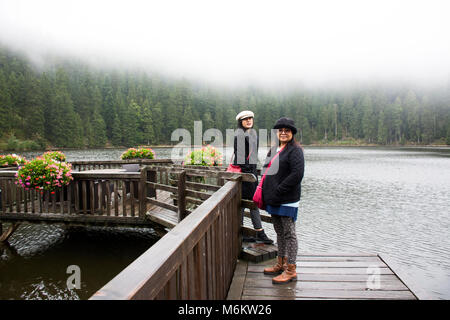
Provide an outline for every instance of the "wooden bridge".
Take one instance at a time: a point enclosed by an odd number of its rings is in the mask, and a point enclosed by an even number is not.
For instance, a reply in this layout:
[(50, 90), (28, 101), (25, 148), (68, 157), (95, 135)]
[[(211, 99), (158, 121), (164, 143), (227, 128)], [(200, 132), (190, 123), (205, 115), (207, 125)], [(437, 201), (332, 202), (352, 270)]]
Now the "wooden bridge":
[[(74, 180), (67, 186), (52, 194), (48, 192), (40, 193), (33, 190), (25, 191), (14, 184), (15, 172), (10, 170), (0, 171), (0, 227), (1, 241), (6, 241), (21, 222), (36, 223), (59, 223), (83, 225), (151, 227), (165, 235), (101, 289), (93, 295), (90, 299), (209, 299), (299, 299), (303, 298), (348, 299), (413, 299), (417, 298), (387, 264), (381, 265), (374, 255), (360, 256), (311, 254), (298, 257), (299, 279), (296, 283), (274, 287), (261, 271), (267, 259), (275, 257), (276, 251), (258, 244), (243, 244), (240, 222), (241, 206), (252, 207), (252, 202), (241, 200), (241, 181), (255, 181), (252, 175), (227, 173), (223, 168), (185, 167), (173, 163), (169, 160), (147, 160), (143, 161), (89, 161), (72, 163)], [(367, 288), (364, 281), (368, 275), (364, 273), (372, 262), (382, 271), (383, 284), (382, 289)], [(135, 163), (141, 166), (140, 172), (130, 172), (122, 169), (122, 165)], [(1, 222), (7, 222), (12, 225), (2, 233)], [(270, 222), (270, 216), (263, 215), (263, 221)]]

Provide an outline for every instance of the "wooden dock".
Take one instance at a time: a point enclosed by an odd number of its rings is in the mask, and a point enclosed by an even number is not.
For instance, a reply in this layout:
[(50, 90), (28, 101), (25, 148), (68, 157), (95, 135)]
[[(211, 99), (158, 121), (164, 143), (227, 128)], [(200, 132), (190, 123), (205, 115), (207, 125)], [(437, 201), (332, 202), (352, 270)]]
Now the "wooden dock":
[[(277, 250), (276, 245), (264, 245), (256, 243), (242, 243), (240, 220), (241, 208), (254, 206), (253, 201), (241, 200), (241, 181), (254, 181), (254, 176), (247, 174), (232, 174), (221, 168), (185, 167), (165, 161), (137, 162), (143, 166), (139, 172), (127, 172), (119, 168), (124, 162), (115, 161), (106, 163), (86, 161), (75, 165), (74, 180), (71, 184), (58, 190), (54, 194), (23, 190), (14, 184), (14, 171), (0, 171), (0, 241), (6, 242), (20, 222), (37, 223), (64, 223), (73, 225), (151, 226), (165, 235), (160, 240), (95, 294), (91, 299), (198, 299), (221, 300), (226, 298), (235, 300), (278, 299), (417, 299), (417, 295), (404, 283), (386, 260), (376, 254), (302, 253), (297, 257), (298, 280), (281, 286), (272, 284), (272, 276), (263, 275), (264, 266), (273, 265)], [(9, 229), (2, 233), (2, 222), (11, 223)], [(270, 215), (262, 213), (262, 221), (270, 222)], [(253, 231), (244, 227), (244, 233)]]
[(370, 299), (397, 300), (414, 300), (418, 298), (391, 268), (379, 255), (373, 254), (314, 253), (302, 253), (297, 258), (297, 280), (286, 284), (272, 284), (273, 276), (263, 274), (263, 268), (275, 264), (275, 259), (257, 263), (240, 260), (237, 265), (227, 298), (229, 300), (315, 300), (320, 299), (345, 300), (351, 299), (362, 300)]

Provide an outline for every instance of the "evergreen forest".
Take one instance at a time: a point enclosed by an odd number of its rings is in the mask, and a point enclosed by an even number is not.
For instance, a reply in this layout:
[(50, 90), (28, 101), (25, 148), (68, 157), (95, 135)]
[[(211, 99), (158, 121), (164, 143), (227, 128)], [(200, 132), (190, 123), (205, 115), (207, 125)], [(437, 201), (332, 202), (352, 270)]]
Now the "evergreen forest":
[(384, 85), (377, 84), (335, 88), (308, 88), (300, 86), (283, 89), (270, 89), (253, 86), (242, 88), (225, 88), (183, 79), (176, 79), (139, 70), (94, 67), (80, 61), (57, 59), (38, 67), (24, 55), (0, 46), (0, 150), (26, 150), (52, 148), (93, 148), (117, 146), (126, 147), (141, 145), (163, 145), (179, 143), (170, 141), (172, 131), (178, 128), (189, 129), (193, 135), (194, 121), (202, 121), (203, 130), (214, 128), (221, 130), (225, 136), (225, 130), (236, 128), (235, 115), (246, 108), (255, 112), (255, 129), (270, 129), (279, 117), (286, 116), (294, 119), (300, 131), (296, 138), (303, 144), (352, 144), (411, 145), (450, 144), (450, 85), (444, 82), (441, 87), (430, 88), (410, 84)]

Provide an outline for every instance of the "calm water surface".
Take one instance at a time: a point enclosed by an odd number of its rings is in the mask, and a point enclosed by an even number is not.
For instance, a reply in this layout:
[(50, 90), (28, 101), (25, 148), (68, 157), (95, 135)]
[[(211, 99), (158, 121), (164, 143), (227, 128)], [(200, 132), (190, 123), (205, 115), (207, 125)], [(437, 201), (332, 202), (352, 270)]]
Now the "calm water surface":
[[(450, 220), (450, 148), (323, 148), (305, 147), (306, 167), (297, 230), (300, 250), (316, 252), (363, 252), (376, 253), (388, 256), (395, 265), (394, 269), (407, 277), (406, 282), (421, 298), (450, 299)], [(0, 299), (87, 299), (154, 243), (158, 238), (152, 229), (109, 229), (105, 228), (69, 229), (59, 225), (48, 226), (23, 224), (10, 239), (10, 246), (0, 251)], [(111, 160), (119, 158), (124, 149), (101, 149), (65, 151), (68, 161), (83, 160)], [(69, 265), (78, 265), (81, 270), (81, 290), (67, 290), (66, 281), (69, 276), (66, 272)], [(155, 148), (158, 158), (170, 158), (171, 149)], [(275, 234), (270, 224), (264, 224), (268, 235), (275, 240)], [(40, 154), (35, 152), (22, 154), (29, 159)], [(264, 158), (266, 150), (260, 150), (260, 160)], [(227, 151), (226, 159), (231, 159), (231, 152)]]

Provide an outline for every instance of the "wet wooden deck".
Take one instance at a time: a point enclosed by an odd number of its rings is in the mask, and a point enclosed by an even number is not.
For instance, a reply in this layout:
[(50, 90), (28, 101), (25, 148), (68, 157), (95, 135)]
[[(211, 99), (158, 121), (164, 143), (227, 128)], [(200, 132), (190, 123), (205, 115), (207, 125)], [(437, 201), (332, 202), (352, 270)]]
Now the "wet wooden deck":
[(339, 300), (356, 299), (360, 300), (371, 299), (414, 300), (418, 298), (382, 258), (377, 254), (303, 253), (297, 257), (297, 280), (286, 284), (272, 284), (272, 276), (263, 274), (263, 268), (271, 266), (277, 261), (274, 259), (258, 263), (239, 260), (229, 292), (227, 299), (232, 300), (279, 300), (328, 299)]

